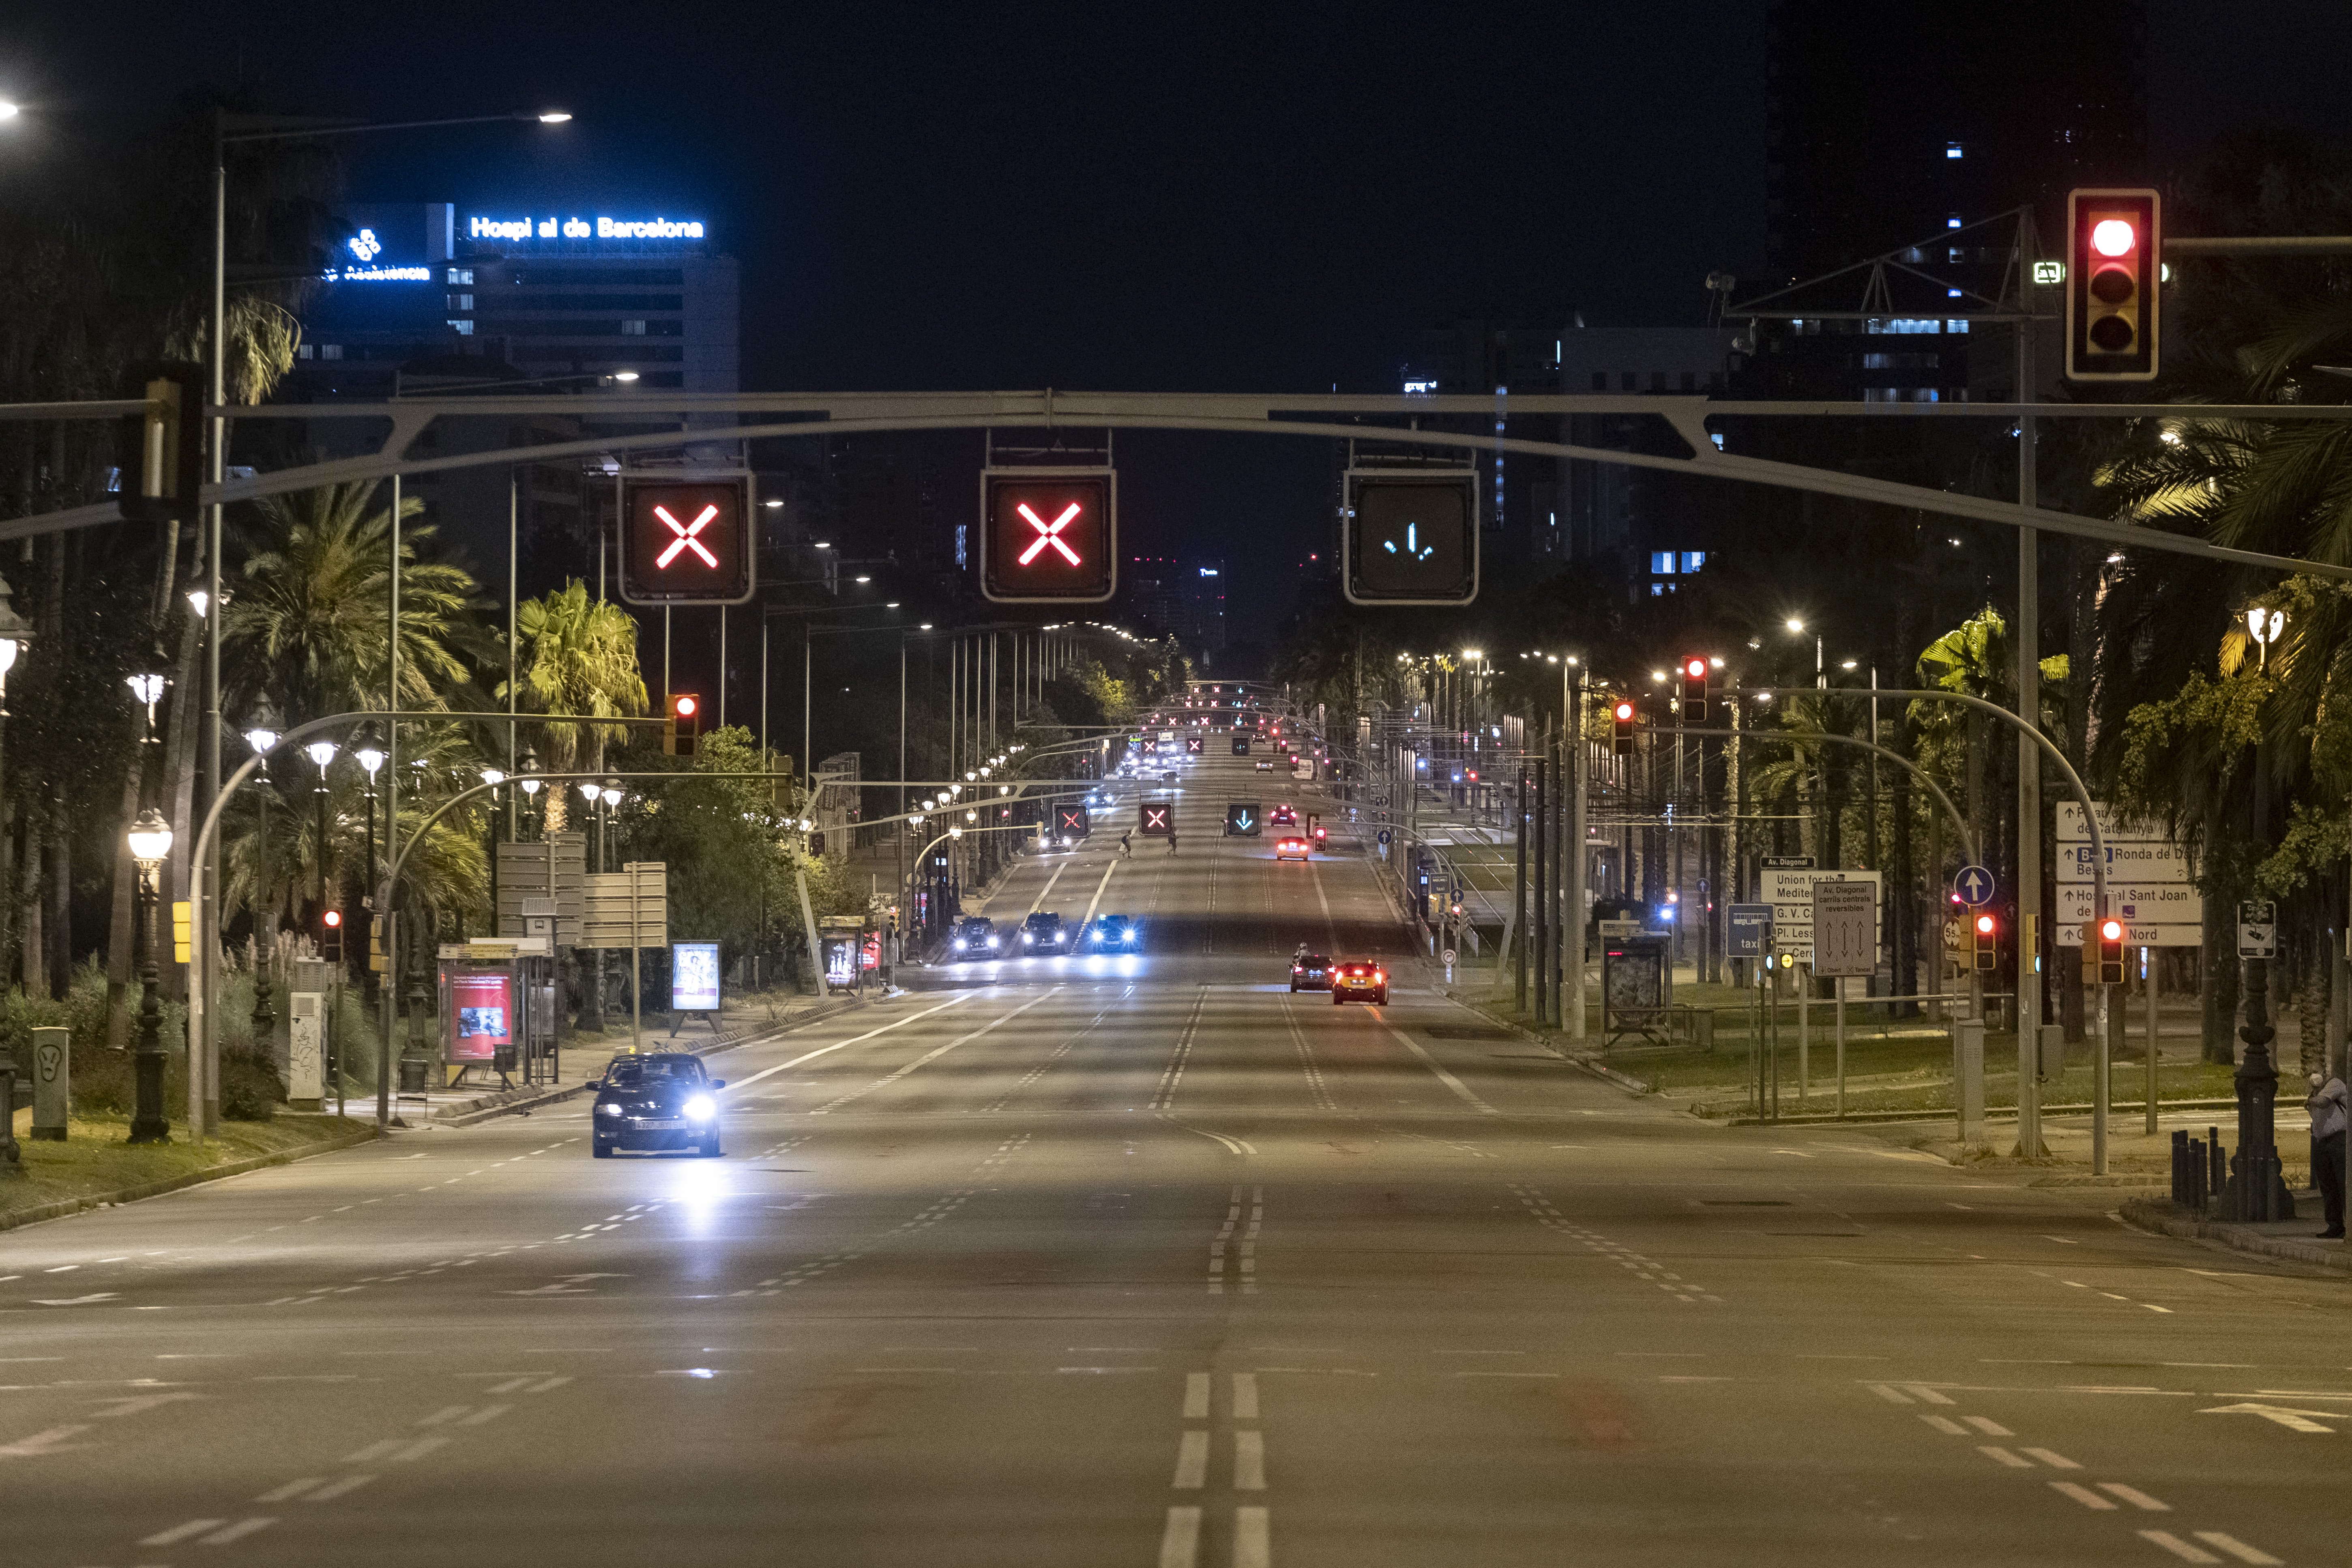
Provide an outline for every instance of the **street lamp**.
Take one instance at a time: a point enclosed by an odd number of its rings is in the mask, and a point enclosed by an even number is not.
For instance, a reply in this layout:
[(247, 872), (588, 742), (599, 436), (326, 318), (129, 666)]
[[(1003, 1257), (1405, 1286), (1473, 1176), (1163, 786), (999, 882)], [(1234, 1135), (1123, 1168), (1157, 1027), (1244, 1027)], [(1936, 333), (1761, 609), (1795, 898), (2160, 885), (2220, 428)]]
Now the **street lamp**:
[(162, 1110), (164, 1054), (161, 1040), (162, 1015), (156, 952), (155, 910), (157, 900), (156, 872), (172, 847), (173, 834), (160, 812), (152, 805), (143, 808), (127, 833), (128, 847), (139, 871), (139, 894), (142, 904), (134, 930), (142, 989), (137, 1045), (134, 1051), (134, 1108), (127, 1142), (134, 1145), (169, 1142), (168, 1127)]
[(135, 699), (144, 706), (146, 720), (146, 740), (154, 741), (154, 709), (168, 683), (163, 676), (157, 674), (134, 674), (126, 678), (126, 684), (131, 688)]
[(2258, 647), (2258, 669), (2266, 672), (2268, 648), (2281, 639), (2287, 616), (2284, 610), (2257, 605), (2246, 611), (2244, 616), (2252, 637)]
[(329, 797), (328, 767), (340, 750), (333, 741), (322, 738), (310, 742), (303, 750), (319, 770), (319, 782), (314, 792), (316, 809), (315, 877), (314, 881), (316, 905), (322, 936), (327, 908), (327, 865), (329, 850)]

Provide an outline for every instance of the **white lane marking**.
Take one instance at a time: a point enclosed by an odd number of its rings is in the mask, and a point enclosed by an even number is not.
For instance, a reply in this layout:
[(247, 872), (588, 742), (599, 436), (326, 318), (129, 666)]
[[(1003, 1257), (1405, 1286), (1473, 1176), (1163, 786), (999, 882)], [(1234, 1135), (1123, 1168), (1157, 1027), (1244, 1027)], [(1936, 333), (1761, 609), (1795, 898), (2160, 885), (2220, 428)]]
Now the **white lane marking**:
[(2170, 1511), (2169, 1506), (2142, 1491), (2126, 1484), (2116, 1482), (2097, 1482), (2099, 1489), (2145, 1511)]
[(1971, 1426), (1985, 1435), (1997, 1437), (2007, 1437), (2014, 1436), (2012, 1432), (1997, 1422), (1986, 1417), (1971, 1415), (1962, 1418)]
[(224, 1519), (213, 1518), (194, 1520), (142, 1539), (136, 1543), (142, 1546), (162, 1546), (172, 1545), (218, 1528), (229, 1522)]
[(2252, 1402), (2201, 1410), (2200, 1414), (2246, 1414), (2258, 1415), (2296, 1432), (2331, 1435), (2334, 1429), (2308, 1417), (2324, 1416), (2335, 1419), (2344, 1419), (2344, 1412), (2325, 1412), (2277, 1406)]
[(1264, 1433), (1255, 1429), (1238, 1431), (1235, 1436), (1234, 1488), (1238, 1491), (1262, 1491), (1265, 1489)]
[(419, 1439), (398, 1448), (385, 1457), (393, 1462), (408, 1462), (421, 1458), (453, 1441), (447, 1436), (436, 1435)]
[(2004, 1447), (1994, 1446), (1979, 1446), (1979, 1451), (2000, 1464), (2010, 1468), (2033, 1468), (2032, 1463)]
[(346, 1477), (315, 1492), (304, 1500), (314, 1503), (321, 1503), (339, 1498), (367, 1485), (376, 1479), (373, 1474), (358, 1474)]
[(1907, 1392), (1924, 1403), (1932, 1405), (1951, 1405), (1955, 1401), (1921, 1384), (1911, 1383), (1900, 1385)]
[(1909, 1405), (1915, 1403), (1909, 1396), (1899, 1392), (1891, 1386), (1884, 1384), (1871, 1384), (1866, 1385), (1876, 1394), (1891, 1403), (1898, 1405)]
[(1199, 1506), (1169, 1508), (1158, 1563), (1158, 1568), (1197, 1568), (1202, 1510)]
[(2113, 1500), (2078, 1483), (2068, 1481), (2054, 1481), (2048, 1483), (2053, 1489), (2071, 1498), (2089, 1509), (2095, 1510), (2115, 1510), (2117, 1505)]
[(406, 1446), (405, 1439), (385, 1439), (346, 1456), (341, 1462), (348, 1465), (366, 1464), (384, 1458)]
[(458, 1420), (456, 1424), (462, 1426), (478, 1426), (499, 1417), (512, 1409), (512, 1405), (489, 1405), (483, 1409)]
[(324, 1478), (305, 1477), (285, 1484), (254, 1499), (258, 1503), (272, 1504), (290, 1500), (321, 1483)]
[(415, 1424), (420, 1426), (432, 1426), (445, 1424), (467, 1414), (474, 1406), (460, 1404), (445, 1406), (426, 1416), (419, 1419)]
[(947, 1001), (850, 1038), (822, 1047), (740, 1079), (730, 1080), (727, 1093), (731, 1097), (752, 1084), (820, 1057), (867, 1040), (971, 1000), (982, 993), (974, 991), (960, 994)]
[(53, 1307), (68, 1307), (100, 1302), (118, 1299), (117, 1293), (106, 1292), (90, 1294), (70, 1299), (36, 1300), (34, 1304)]
[(1948, 1435), (1961, 1436), (1969, 1436), (1967, 1428), (1945, 1416), (1923, 1413), (1919, 1418), (1938, 1431)]
[(1085, 932), (1091, 927), (1097, 909), (1113, 874), (1119, 862), (1115, 858), (1109, 861), (1081, 920), (1078, 940), (1083, 940)]
[(571, 1375), (559, 1375), (548, 1378), (530, 1386), (525, 1392), (535, 1394), (551, 1391), (574, 1381)]
[(530, 1374), (509, 1379), (485, 1390), (487, 1394), (493, 1395), (502, 1395), (514, 1393), (533, 1380)]
[(852, 1090), (812, 1110), (810, 1115), (825, 1114), (866, 1094), (888, 1086), (949, 1052), (989, 1032), (1052, 997), (1065, 987), (1057, 984), (1041, 994), (990, 1022), (929, 1052), (893, 1072), (859, 1089)]
[(2169, 1531), (2158, 1530), (2143, 1530), (2137, 1532), (2140, 1537), (2164, 1549), (2181, 1560), (2191, 1563), (2209, 1564), (2220, 1563), (2222, 1560), (2182, 1540)]
[(1207, 1420), (1210, 1415), (1212, 1374), (1204, 1371), (1187, 1373), (1187, 1385), (1181, 1417), (1187, 1420)]
[(1235, 1510), (1234, 1568), (1270, 1568), (1270, 1512), (1265, 1507), (1242, 1507)]
[(1395, 1038), (1417, 1057), (1426, 1068), (1461, 1099), (1483, 1114), (1496, 1115), (1502, 1114), (1473, 1092), (1458, 1079), (1440, 1064), (1421, 1046), (1402, 1031), (1387, 1024), (1384, 1017), (1381, 1025)]
[(1328, 898), (1319, 875), (1319, 866), (1310, 858), (1307, 862), (1310, 878), (1322, 914), (1327, 932), (1327, 947), (1335, 949), (1339, 946), (1335, 923)]
[(2201, 1531), (2193, 1532), (2199, 1540), (2259, 1568), (2282, 1568), (2283, 1561), (2239, 1541), (2224, 1532)]
[(1066, 859), (1056, 868), (1025, 913), (1033, 916), (1039, 911), (1045, 900), (1051, 893), (1054, 887), (1060, 878), (1076, 861)]
[(1181, 1436), (1171, 1487), (1177, 1489), (1200, 1489), (1204, 1486), (1210, 1448), (1210, 1435), (1204, 1430), (1186, 1430)]
[(1259, 1393), (1256, 1374), (1253, 1373), (1237, 1373), (1233, 1375), (1233, 1415), (1235, 1420), (1255, 1420), (1259, 1418)]
[(55, 1452), (69, 1438), (90, 1428), (87, 1424), (73, 1424), (50, 1428), (0, 1447), (0, 1458), (37, 1457)]
[(212, 1546), (226, 1545), (266, 1529), (277, 1522), (276, 1518), (258, 1517), (247, 1519), (203, 1538), (199, 1544)]
[(2083, 1466), (2045, 1447), (2021, 1447), (2020, 1451), (2051, 1468), (2062, 1469), (2081, 1469)]

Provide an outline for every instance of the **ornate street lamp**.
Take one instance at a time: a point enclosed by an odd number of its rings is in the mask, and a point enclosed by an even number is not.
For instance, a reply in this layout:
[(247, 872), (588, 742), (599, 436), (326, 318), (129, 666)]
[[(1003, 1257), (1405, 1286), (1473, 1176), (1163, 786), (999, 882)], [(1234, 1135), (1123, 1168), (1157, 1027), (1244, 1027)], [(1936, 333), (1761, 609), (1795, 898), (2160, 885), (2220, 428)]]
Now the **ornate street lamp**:
[(2281, 640), (2287, 616), (2284, 610), (2256, 605), (2244, 613), (2251, 637), (2258, 647), (2258, 669), (2266, 672), (2267, 649)]
[(325, 915), (327, 909), (327, 870), (329, 852), (329, 797), (328, 767), (340, 750), (334, 742), (321, 738), (309, 743), (303, 750), (319, 770), (319, 782), (314, 792), (316, 805), (316, 828), (314, 891), (320, 928), (317, 933), (322, 951)]
[[(281, 737), (283, 720), (266, 693), (258, 699), (249, 715), (244, 739), (260, 763), (258, 772), (265, 784), (268, 779), (268, 756)], [(256, 1045), (268, 1041), (274, 1028), (274, 1012), (270, 1005), (270, 987), (267, 967), (257, 941), (252, 1020)], [(268, 811), (270, 792), (266, 788), (257, 792), (260, 824), (256, 841), (256, 889), (267, 889), (268, 845)], [(261, 911), (256, 909), (257, 924)]]
[(142, 811), (127, 833), (128, 847), (139, 871), (139, 894), (142, 906), (138, 912), (134, 931), (142, 989), (137, 1044), (133, 1054), (134, 1105), (128, 1140), (132, 1145), (169, 1142), (168, 1128), (163, 1110), (163, 1049), (161, 1040), (162, 1015), (156, 952), (155, 910), (157, 900), (156, 874), (174, 838), (161, 812), (150, 805)]

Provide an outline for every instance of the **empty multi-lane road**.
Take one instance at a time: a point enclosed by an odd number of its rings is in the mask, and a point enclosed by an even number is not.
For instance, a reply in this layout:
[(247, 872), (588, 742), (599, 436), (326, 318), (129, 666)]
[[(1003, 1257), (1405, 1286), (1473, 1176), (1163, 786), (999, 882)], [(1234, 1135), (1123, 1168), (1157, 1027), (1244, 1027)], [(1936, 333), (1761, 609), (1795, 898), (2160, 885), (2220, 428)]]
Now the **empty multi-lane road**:
[[(923, 972), (906, 994), (710, 1058), (726, 1089), (726, 1158), (589, 1159), (583, 1100), (457, 1131), (436, 1129), (0, 1238), (0, 1564), (749, 1563), (1159, 1565), (2341, 1563), (2347, 1529), (2333, 1506), (2352, 1421), (2344, 1286), (2122, 1229), (2104, 1192), (2029, 1190), (2019, 1173), (1962, 1171), (1852, 1129), (1717, 1129), (1662, 1110), (1571, 1068), (1441, 998), (1360, 859), (1275, 865), (1271, 840), (1217, 837), (1225, 798), (1277, 799), (1246, 763), (1210, 757), (1187, 776), (1178, 856), (1150, 841), (1115, 866), (1115, 835), (1016, 871), (988, 912), (1098, 910), (1142, 920), (1139, 956), (1013, 960)], [(1384, 1012), (1287, 993), (1287, 954), (1298, 941), (1395, 966)]]

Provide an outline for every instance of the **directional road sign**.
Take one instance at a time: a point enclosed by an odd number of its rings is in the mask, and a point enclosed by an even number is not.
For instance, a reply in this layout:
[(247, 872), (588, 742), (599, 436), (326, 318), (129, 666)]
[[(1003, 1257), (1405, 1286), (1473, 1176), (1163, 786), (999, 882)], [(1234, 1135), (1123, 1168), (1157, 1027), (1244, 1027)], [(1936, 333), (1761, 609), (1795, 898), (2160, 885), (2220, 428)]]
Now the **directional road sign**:
[(623, 599), (641, 605), (740, 604), (752, 596), (754, 574), (747, 479), (738, 475), (705, 478), (624, 478), (620, 579)]
[(1479, 580), (1478, 480), (1475, 469), (1405, 470), (1354, 469), (1346, 475), (1348, 501), (1343, 517), (1343, 590), (1349, 602), (1363, 605), (1462, 605), (1475, 600)]
[(1874, 882), (1820, 880), (1813, 883), (1811, 905), (1814, 973), (1825, 977), (1867, 975), (1875, 973), (1878, 889)]
[(1139, 803), (1139, 830), (1146, 836), (1172, 837), (1172, 802), (1146, 800)]
[(2239, 955), (2242, 958), (2271, 958), (2275, 956), (2277, 926), (2275, 904), (2271, 900), (2246, 900), (2239, 903)]
[(1233, 802), (1228, 804), (1224, 829), (1227, 836), (1262, 836), (1263, 814), (1257, 802)]
[(1392, 841), (1392, 835), (1390, 829), (1384, 827), (1378, 830), (1377, 836), (1377, 842), (1383, 847), (1389, 846)]
[(1108, 468), (986, 468), (982, 475), (982, 542), (979, 556), (983, 595), (993, 602), (1096, 602), (1109, 600), (1116, 587), (1116, 474)]
[(1767, 952), (1772, 922), (1773, 908), (1770, 904), (1734, 903), (1727, 906), (1728, 930), (1726, 956), (1759, 958)]
[(1990, 902), (1997, 889), (1997, 882), (1991, 872), (1981, 866), (1969, 865), (1960, 868), (1954, 878), (1953, 889), (1962, 902), (1972, 907), (1979, 907)]

